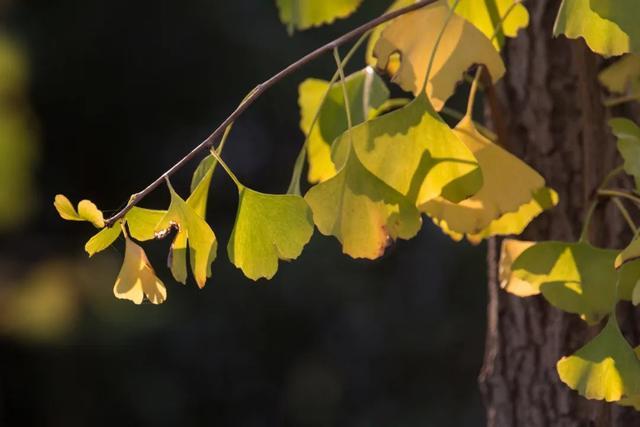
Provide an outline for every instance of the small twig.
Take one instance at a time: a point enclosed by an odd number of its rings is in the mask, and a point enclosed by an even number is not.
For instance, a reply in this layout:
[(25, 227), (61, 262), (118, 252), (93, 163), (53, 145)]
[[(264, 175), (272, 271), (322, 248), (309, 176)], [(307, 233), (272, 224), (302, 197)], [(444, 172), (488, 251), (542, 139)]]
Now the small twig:
[(611, 197), (625, 198), (632, 201), (637, 205), (640, 206), (640, 197), (634, 195), (624, 190), (608, 189), (604, 190), (598, 190), (597, 194), (600, 196)]
[(634, 235), (638, 233), (638, 229), (633, 220), (629, 212), (625, 207), (621, 200), (617, 197), (613, 197), (612, 200), (618, 209), (625, 220), (632, 231)]
[(218, 127), (213, 133), (162, 175), (140, 192), (136, 193), (125, 207), (113, 216), (105, 221), (106, 226), (110, 226), (120, 219), (124, 217), (129, 210), (164, 182), (165, 179), (171, 176), (202, 152), (210, 148), (220, 137), (226, 128), (248, 109), (264, 92), (291, 74), (312, 61), (383, 23), (410, 12), (417, 10), (435, 2), (437, 0), (421, 0), (404, 8), (385, 14), (366, 23), (329, 43), (324, 45), (288, 66), (263, 83), (258, 85), (254, 90)]

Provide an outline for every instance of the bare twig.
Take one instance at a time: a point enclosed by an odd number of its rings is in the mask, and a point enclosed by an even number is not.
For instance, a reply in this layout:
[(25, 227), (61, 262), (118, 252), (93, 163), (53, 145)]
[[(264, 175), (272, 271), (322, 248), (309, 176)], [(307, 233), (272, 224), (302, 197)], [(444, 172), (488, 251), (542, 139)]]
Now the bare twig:
[(117, 221), (124, 217), (128, 211), (171, 176), (202, 152), (212, 147), (215, 142), (220, 138), (226, 128), (248, 109), (263, 93), (276, 84), (310, 62), (372, 29), (381, 24), (400, 16), (424, 7), (435, 2), (437, 0), (421, 0), (411, 5), (391, 12), (374, 19), (313, 51), (285, 68), (274, 76), (257, 86), (229, 116), (220, 124), (216, 130), (190, 152), (143, 190), (133, 195), (127, 205), (117, 213), (105, 221), (106, 226), (110, 227)]

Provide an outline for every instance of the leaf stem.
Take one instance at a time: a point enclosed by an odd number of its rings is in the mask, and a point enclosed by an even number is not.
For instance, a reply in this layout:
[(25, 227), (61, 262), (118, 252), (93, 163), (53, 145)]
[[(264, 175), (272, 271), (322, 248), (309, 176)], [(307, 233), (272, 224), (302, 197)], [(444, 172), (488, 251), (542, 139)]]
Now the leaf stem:
[(238, 188), (239, 190), (245, 186), (240, 182), (236, 176), (229, 167), (222, 159), (220, 155), (213, 149), (210, 150), (210, 151), (212, 155), (223, 168), (225, 171), (234, 182)]
[(346, 79), (339, 52), (337, 46), (333, 51), (334, 58), (337, 66), (340, 77), (342, 93), (344, 102), (348, 128), (346, 129), (351, 136), (351, 131), (353, 126), (349, 100), (348, 95), (346, 83)]
[[(599, 202), (598, 196), (592, 202), (589, 207), (587, 213), (583, 222), (583, 225), (579, 240), (579, 242), (584, 242), (588, 240), (588, 234), (590, 225), (595, 211)], [(598, 188), (596, 196), (600, 194), (609, 183), (613, 179), (618, 175), (624, 171), (624, 167), (620, 165), (609, 172), (605, 177)]]
[(159, 186), (165, 178), (171, 176), (202, 152), (210, 148), (221, 136), (226, 128), (239, 117), (267, 90), (299, 69), (328, 52), (332, 51), (334, 47), (340, 46), (378, 26), (397, 17), (419, 9), (435, 2), (437, 0), (420, 0), (408, 6), (388, 13), (372, 20), (313, 51), (285, 68), (261, 84), (257, 85), (252, 94), (245, 99), (208, 137), (159, 177), (144, 189), (134, 195), (124, 208), (106, 221), (105, 225), (110, 226), (125, 215), (133, 207)]
[(481, 65), (477, 68), (475, 76), (470, 89), (467, 105), (466, 115), (469, 119), (473, 119), (473, 110), (478, 89), (480, 79), (482, 74), (483, 66)]
[(618, 97), (611, 98), (604, 100), (604, 106), (607, 107), (613, 107), (629, 102), (639, 101), (640, 99), (640, 94), (629, 94), (631, 95), (626, 95)]
[(439, 46), (441, 42), (447, 27), (454, 14), (455, 10), (459, 4), (460, 0), (455, 0), (446, 18), (442, 28), (437, 37), (432, 51), (430, 57), (422, 88), (420, 93), (425, 93), (426, 89), (431, 73), (436, 54)]
[(637, 205), (640, 206), (640, 197), (634, 195), (623, 190), (609, 189), (604, 190), (598, 190), (597, 195), (602, 196), (616, 198), (625, 198), (632, 201)]
[(634, 235), (638, 232), (638, 229), (630, 215), (628, 211), (625, 207), (621, 200), (617, 197), (613, 197), (612, 200), (618, 209), (625, 220), (632, 231)]

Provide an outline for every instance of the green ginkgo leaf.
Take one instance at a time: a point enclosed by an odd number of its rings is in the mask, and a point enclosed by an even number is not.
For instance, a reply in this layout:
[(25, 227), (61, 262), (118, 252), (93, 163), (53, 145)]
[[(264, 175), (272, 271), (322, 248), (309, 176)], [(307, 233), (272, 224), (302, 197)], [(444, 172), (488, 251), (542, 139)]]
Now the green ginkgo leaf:
[[(618, 405), (632, 407), (637, 411), (640, 411), (640, 393), (635, 395), (631, 395), (616, 402)], [(637, 346), (634, 351), (636, 357), (640, 359), (640, 346)]]
[(358, 158), (368, 171), (405, 196), (416, 206), (420, 206), (437, 197), (441, 196), (454, 202), (458, 202), (477, 192), (482, 184), (482, 174), (472, 153), (460, 140), (434, 110), (426, 96), (422, 94), (404, 107), (354, 127), (350, 132), (345, 132), (334, 144), (333, 160), (336, 165), (344, 164), (346, 156), (350, 151), (351, 141)]
[(94, 203), (88, 200), (83, 200), (79, 202), (77, 211), (66, 196), (59, 194), (55, 196), (54, 205), (59, 214), (63, 219), (73, 221), (86, 221), (92, 223), (96, 228), (104, 228), (104, 219), (102, 211), (99, 210)]
[(114, 294), (117, 298), (130, 300), (136, 304), (141, 304), (145, 297), (153, 304), (161, 304), (166, 300), (167, 296), (166, 289), (162, 281), (158, 279), (143, 249), (125, 235), (126, 244), (124, 261), (114, 286)]
[(331, 23), (337, 19), (345, 18), (352, 14), (361, 4), (362, 0), (275, 0), (279, 10), (280, 21), (287, 25), (290, 34), (295, 30), (304, 30), (309, 28)]
[(296, 195), (274, 195), (259, 193), (243, 186), (238, 188), (239, 192), (239, 204), (235, 224), (227, 247), (229, 258), (233, 264), (240, 268), (247, 277), (253, 280), (257, 280), (261, 278), (271, 279), (278, 270), (278, 260), (294, 260), (301, 254), (304, 247), (309, 241), (313, 233), (313, 224), (311, 211), (304, 199)]
[(511, 267), (511, 276), (530, 284), (531, 288), (538, 288), (546, 299), (553, 305), (567, 312), (579, 314), (583, 320), (593, 325), (610, 313), (616, 299), (616, 285), (618, 277), (614, 267), (616, 251), (596, 248), (586, 243), (571, 243), (550, 241), (537, 243), (526, 250), (516, 258)]
[(203, 218), (186, 202), (176, 193), (172, 186), (168, 183), (171, 196), (171, 203), (168, 211), (156, 226), (155, 235), (160, 236), (169, 232), (174, 226), (178, 229), (171, 247), (169, 262), (173, 276), (179, 283), (186, 283), (187, 274), (186, 263), (187, 244), (189, 249), (191, 269), (197, 283), (200, 288), (204, 287), (207, 279), (211, 274), (211, 265), (216, 256), (217, 242), (215, 234)]
[[(487, 38), (492, 39), (495, 47), (500, 50), (502, 44), (501, 40), (504, 36), (509, 37), (516, 37), (519, 30), (527, 27), (529, 22), (529, 15), (525, 6), (517, 0), (461, 0), (455, 10), (456, 14), (464, 18), (480, 30)], [(448, 0), (450, 7), (454, 4), (455, 0)], [(500, 30), (496, 33), (496, 29)], [(494, 34), (498, 35), (494, 38)]]
[(617, 144), (618, 150), (624, 160), (624, 166), (625, 172), (634, 177), (637, 189), (640, 189), (640, 129), (635, 123), (628, 119), (624, 118), (614, 118), (608, 122), (618, 140)]
[[(392, 21), (383, 31), (374, 48), (373, 55), (378, 59), (376, 67), (392, 75), (392, 81), (405, 90), (414, 93), (417, 97), (423, 88), (432, 52), (445, 23), (450, 14), (450, 9), (445, 0), (441, 0), (418, 10), (401, 16)], [(455, 90), (464, 73), (474, 64), (484, 64), (493, 82), (499, 80), (505, 74), (505, 67), (501, 57), (489, 39), (479, 30), (460, 16), (453, 15), (447, 24), (433, 60), (431, 71), (426, 87), (426, 92), (436, 110), (440, 110)]]
[(561, 359), (557, 364), (557, 370), (561, 380), (569, 387), (588, 399), (604, 400), (610, 402), (618, 401), (626, 397), (640, 394), (640, 361), (620, 331), (615, 315), (612, 313), (604, 329), (592, 340), (573, 355)]
[(89, 255), (90, 257), (97, 253), (102, 251), (112, 245), (115, 240), (119, 237), (122, 231), (120, 223), (118, 223), (110, 227), (105, 227), (90, 239), (85, 245), (85, 250)]
[[(453, 203), (443, 198), (437, 198), (426, 203), (422, 208), (445, 232), (476, 237), (493, 235), (498, 232), (509, 234), (518, 233), (523, 227), (522, 221), (531, 221), (534, 216), (523, 214), (531, 212), (519, 212), (521, 208), (535, 200), (535, 206), (541, 206), (535, 198), (538, 193), (546, 190), (544, 177), (518, 158), (480, 134), (468, 114), (457, 125), (454, 132), (478, 160), (483, 176), (483, 184), (480, 190), (469, 198), (458, 203)], [(507, 216), (517, 212), (521, 214)], [(517, 176), (517, 180), (509, 178)], [(498, 224), (493, 222), (502, 221)]]
[(636, 54), (627, 54), (619, 60), (615, 62), (602, 71), (598, 77), (600, 81), (611, 93), (624, 94), (632, 98), (640, 99), (640, 55)]
[(191, 194), (187, 200), (187, 202), (202, 218), (206, 218), (206, 212), (209, 190), (213, 174), (218, 163), (212, 155), (208, 155), (201, 162), (194, 173), (191, 185)]
[[(602, 10), (611, 8), (610, 10), (622, 10), (637, 25), (640, 20), (640, 14), (638, 14), (638, 2), (634, 0), (563, 0), (554, 28), (554, 36), (562, 34), (573, 39), (580, 37), (584, 38), (589, 48), (595, 52), (605, 56), (617, 56), (626, 53), (640, 51), (640, 38), (638, 38), (637, 29), (631, 34), (626, 32), (630, 28), (623, 28), (619, 22), (608, 19), (601, 14)], [(610, 13), (611, 17), (618, 14)]]
[[(335, 139), (347, 130), (347, 124), (343, 93), (340, 85), (336, 85), (330, 90), (320, 111), (315, 125), (309, 134), (313, 121), (317, 114), (329, 85), (327, 81), (316, 79), (307, 79), (299, 86), (299, 96), (298, 100), (301, 118), (300, 125), (302, 131), (308, 136), (307, 155), (309, 164), (308, 179), (311, 183), (321, 182), (335, 175), (336, 170), (331, 158), (331, 145)], [(345, 82), (352, 120), (353, 124), (359, 124), (368, 119), (371, 111), (380, 107), (389, 98), (389, 92), (383, 81), (372, 69), (368, 67), (347, 77)]]
[(322, 234), (335, 236), (342, 244), (343, 252), (354, 258), (363, 258), (374, 259), (381, 256), (390, 242), (398, 238), (409, 239), (416, 235), (421, 225), (420, 215), (413, 203), (370, 172), (363, 166), (354, 150), (347, 146), (348, 152), (340, 169), (334, 177), (311, 188), (304, 197), (312, 209), (314, 222)]

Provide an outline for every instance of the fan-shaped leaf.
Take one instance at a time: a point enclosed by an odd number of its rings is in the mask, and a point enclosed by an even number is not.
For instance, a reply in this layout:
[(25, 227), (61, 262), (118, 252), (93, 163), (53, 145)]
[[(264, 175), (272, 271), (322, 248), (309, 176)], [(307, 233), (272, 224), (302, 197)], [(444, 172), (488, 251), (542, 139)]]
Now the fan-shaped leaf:
[(54, 205), (59, 214), (63, 219), (73, 221), (87, 221), (92, 223), (96, 228), (104, 228), (104, 219), (102, 211), (99, 210), (94, 203), (88, 200), (82, 200), (78, 205), (78, 210), (76, 210), (66, 196), (59, 194), (55, 196)]
[[(309, 136), (309, 131), (329, 85), (327, 81), (316, 79), (307, 79), (299, 86), (299, 103), (301, 116), (300, 127), (308, 138), (307, 152), (309, 165), (308, 180), (312, 183), (321, 182), (335, 175), (336, 170), (331, 158), (331, 145), (335, 139), (347, 130), (347, 124), (343, 93), (341, 88), (338, 84), (330, 90), (319, 114), (318, 119)], [(389, 98), (389, 91), (380, 77), (370, 68), (366, 68), (347, 77), (345, 81), (353, 123), (358, 124), (368, 119), (370, 115), (370, 111), (378, 108)]]
[(612, 7), (617, 9), (616, 2), (627, 13), (630, 19), (635, 19), (635, 26), (640, 20), (640, 15), (637, 8), (638, 4), (635, 0), (563, 0), (554, 28), (554, 36), (562, 34), (571, 39), (583, 37), (591, 50), (605, 56), (615, 56), (630, 52), (638, 52), (640, 48), (640, 40), (635, 33), (635, 38), (630, 38), (626, 28), (622, 28), (619, 22), (615, 22), (607, 18), (600, 13), (603, 9)]
[(118, 223), (111, 227), (106, 227), (104, 228), (90, 239), (85, 245), (85, 250), (89, 255), (90, 257), (97, 253), (102, 251), (112, 245), (115, 240), (119, 237), (122, 231), (120, 223)]
[(589, 399), (605, 400), (609, 402), (617, 401), (626, 397), (640, 394), (640, 362), (632, 349), (621, 333), (614, 314), (612, 314), (603, 330), (591, 341), (571, 356), (562, 358), (557, 365), (558, 374), (563, 382), (583, 396)]
[(271, 279), (278, 270), (278, 259), (289, 260), (297, 258), (311, 238), (314, 228), (310, 209), (302, 197), (294, 195), (270, 195), (257, 192), (242, 186), (239, 190), (239, 205), (235, 224), (228, 245), (228, 254), (232, 263), (242, 270), (247, 277), (254, 280), (261, 278)]
[(350, 151), (351, 141), (358, 158), (368, 170), (418, 206), (439, 196), (454, 201), (461, 201), (478, 191), (482, 184), (482, 175), (473, 154), (459, 139), (433, 109), (426, 96), (423, 93), (406, 106), (355, 127), (350, 132), (345, 132), (335, 143), (333, 158), (336, 165), (343, 164), (347, 155)]
[(513, 262), (526, 250), (535, 244), (535, 242), (527, 241), (522, 241), (511, 239), (505, 239), (502, 243), (501, 254), (499, 264), (499, 277), (501, 287), (506, 291), (520, 297), (525, 297), (540, 294), (539, 286), (534, 285), (513, 275), (511, 270)]
[[(546, 206), (538, 203), (535, 198), (538, 193), (545, 191), (544, 178), (525, 163), (496, 144), (487, 139), (478, 132), (469, 116), (465, 116), (453, 131), (475, 156), (482, 170), (483, 182), (482, 188), (473, 196), (458, 203), (453, 203), (443, 198), (437, 198), (424, 204), (422, 208), (435, 222), (445, 230), (459, 235), (463, 234), (486, 237), (501, 232), (505, 234), (516, 234)], [(508, 213), (517, 214), (506, 217)], [(527, 206), (534, 201), (533, 207)]]
[(159, 223), (166, 214), (167, 210), (156, 210), (134, 207), (126, 214), (125, 218), (131, 237), (139, 241), (148, 241), (156, 238), (156, 228)]
[(330, 179), (311, 188), (305, 197), (313, 213), (314, 222), (322, 234), (335, 236), (343, 245), (343, 252), (354, 258), (376, 259), (382, 255), (390, 241), (397, 238), (408, 239), (416, 235), (421, 225), (420, 215), (414, 205), (402, 195), (375, 176), (363, 166), (354, 150), (348, 147), (349, 151), (338, 173)]
[(617, 144), (618, 150), (624, 160), (624, 171), (635, 178), (636, 188), (640, 189), (640, 129), (636, 124), (629, 120), (624, 118), (614, 118), (608, 122), (618, 140)]
[(145, 296), (152, 304), (160, 304), (164, 302), (167, 296), (165, 287), (161, 280), (157, 278), (153, 269), (143, 249), (131, 240), (125, 236), (126, 240), (125, 258), (119, 274), (114, 286), (114, 294), (117, 298), (130, 300), (137, 304), (141, 304)]
[(599, 80), (611, 93), (625, 94), (640, 99), (640, 55), (636, 54), (628, 54), (608, 67), (599, 74)]
[(362, 0), (275, 0), (279, 10), (280, 21), (287, 25), (291, 34), (295, 29), (304, 30), (313, 27), (331, 23), (337, 19), (341, 18), (345, 18), (353, 13), (359, 6)]
[[(444, 0), (440, 1), (413, 12), (398, 17), (384, 30), (374, 49), (374, 55), (378, 60), (377, 67), (382, 70), (388, 70), (389, 61), (396, 53), (400, 54), (400, 66), (391, 79), (404, 90), (412, 92), (417, 96), (422, 88), (431, 54), (437, 39), (450, 12), (449, 7)], [(446, 27), (442, 39), (435, 56), (429, 82), (426, 89), (428, 96), (436, 110), (440, 110), (446, 101), (453, 93), (457, 84), (462, 78), (464, 72), (473, 64), (485, 64), (494, 82), (503, 76), (505, 69), (501, 58), (489, 39), (479, 30), (463, 18), (454, 15)]]

